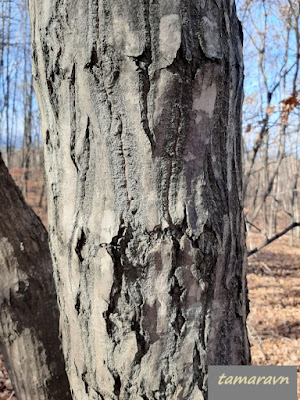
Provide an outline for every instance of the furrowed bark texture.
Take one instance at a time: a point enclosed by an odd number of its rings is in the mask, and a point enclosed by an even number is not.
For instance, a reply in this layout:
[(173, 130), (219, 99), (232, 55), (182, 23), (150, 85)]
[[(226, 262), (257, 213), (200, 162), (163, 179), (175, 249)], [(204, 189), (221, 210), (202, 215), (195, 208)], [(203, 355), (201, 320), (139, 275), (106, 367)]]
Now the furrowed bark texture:
[(3, 354), (19, 400), (46, 400), (71, 399), (69, 385), (65, 369), (65, 365), (59, 339), (59, 315), (56, 297), (47, 232), (39, 219), (25, 203), (23, 197), (10, 176), (0, 156), (0, 271), (1, 275), (0, 284), (0, 349)]
[(206, 396), (207, 364), (246, 364), (250, 361), (246, 327), (247, 301), (245, 274), (245, 245), (241, 198), (241, 114), (243, 71), (241, 33), (233, 1), (225, 0), (126, 0), (53, 1), (29, 0), (32, 34), (33, 73), (42, 117), (48, 187), (51, 248), (60, 307), (64, 351), (74, 399), (175, 399), (196, 400)]

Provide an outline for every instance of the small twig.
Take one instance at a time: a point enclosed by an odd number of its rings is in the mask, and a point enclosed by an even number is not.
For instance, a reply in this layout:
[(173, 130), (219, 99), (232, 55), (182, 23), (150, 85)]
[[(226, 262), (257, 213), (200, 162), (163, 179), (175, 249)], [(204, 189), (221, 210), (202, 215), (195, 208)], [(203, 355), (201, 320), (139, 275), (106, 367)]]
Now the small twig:
[(9, 398), (7, 399), (10, 400), (11, 400), (15, 393), (13, 390)]
[(262, 267), (265, 268), (265, 269), (269, 274), (274, 275), (274, 274), (271, 269), (270, 269), (266, 263), (262, 262), (261, 263)]
[(282, 236), (295, 227), (300, 226), (300, 222), (294, 222), (284, 230), (281, 232), (272, 237), (273, 238), (268, 239), (261, 245), (248, 252), (247, 255), (249, 257), (254, 254), (261, 250), (261, 249), (265, 247)]
[[(290, 189), (276, 193), (276, 195), (277, 195), (293, 192), (300, 192), (300, 189)], [(245, 197), (251, 198), (258, 197), (258, 198), (266, 196), (264, 194), (260, 195), (249, 195), (245, 194)], [(274, 199), (274, 197), (272, 194), (268, 194), (268, 197), (273, 197)]]
[(248, 224), (253, 227), (260, 233), (262, 233), (262, 230), (260, 229), (255, 225), (251, 222), (247, 220), (246, 219), (246, 224)]

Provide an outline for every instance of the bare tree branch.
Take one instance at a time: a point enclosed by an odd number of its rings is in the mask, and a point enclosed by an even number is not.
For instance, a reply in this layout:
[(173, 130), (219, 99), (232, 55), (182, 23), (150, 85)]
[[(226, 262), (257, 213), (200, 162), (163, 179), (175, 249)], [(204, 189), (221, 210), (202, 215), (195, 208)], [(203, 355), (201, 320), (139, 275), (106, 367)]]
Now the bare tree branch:
[(247, 257), (249, 257), (256, 253), (274, 241), (288, 232), (292, 229), (296, 227), (300, 226), (300, 222), (294, 222), (281, 232), (277, 234), (271, 238), (266, 240), (264, 243), (257, 247), (247, 253)]

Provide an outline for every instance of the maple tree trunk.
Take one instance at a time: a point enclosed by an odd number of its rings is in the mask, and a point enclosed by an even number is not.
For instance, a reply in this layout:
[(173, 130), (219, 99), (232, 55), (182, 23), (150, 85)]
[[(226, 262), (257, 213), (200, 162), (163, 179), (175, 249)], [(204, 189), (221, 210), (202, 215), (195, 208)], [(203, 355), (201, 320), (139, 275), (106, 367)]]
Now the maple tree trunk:
[(243, 72), (241, 28), (236, 16), (234, 1), (225, 0), (205, 1), (112, 0), (79, 2), (54, 0), (45, 7), (40, 1), (30, 0), (34, 81), (41, 113), (49, 203), (49, 231), (61, 317), (63, 346), (73, 398), (77, 400), (94, 399), (201, 399), (207, 393), (207, 364), (248, 364), (250, 358), (246, 326), (247, 302), (244, 222), (242, 208), (241, 131), (241, 111), (243, 92)]
[(47, 233), (40, 220), (25, 202), (4, 164), (0, 154), (0, 271), (1, 275), (0, 284), (0, 349), (4, 356), (5, 360), (18, 400), (67, 400), (71, 398), (68, 380), (65, 371), (65, 366), (59, 338), (59, 316), (50, 256)]

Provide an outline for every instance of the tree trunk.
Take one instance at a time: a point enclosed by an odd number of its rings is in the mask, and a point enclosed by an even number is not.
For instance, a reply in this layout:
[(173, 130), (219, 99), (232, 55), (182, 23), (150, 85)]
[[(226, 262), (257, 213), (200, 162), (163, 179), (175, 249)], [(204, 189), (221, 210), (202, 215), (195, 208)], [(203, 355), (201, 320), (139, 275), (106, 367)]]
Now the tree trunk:
[(36, 91), (41, 112), (49, 202), (49, 230), (61, 316), (64, 354), (74, 399), (173, 399), (198, 400), (207, 394), (207, 364), (248, 364), (250, 356), (246, 328), (247, 301), (244, 222), (242, 214), (241, 149), (241, 116), (243, 77), (241, 30), (232, 0), (190, 1), (166, 0), (74, 1), (54, 1), (45, 6), (40, 1), (30, 0), (33, 70)]
[(39, 219), (25, 203), (23, 197), (10, 176), (1, 158), (0, 159), (0, 269), (1, 273), (0, 286), (0, 332), (1, 350), (3, 354), (19, 400), (46, 400), (71, 399), (69, 386), (59, 339), (59, 317), (51, 262), (46, 231)]

